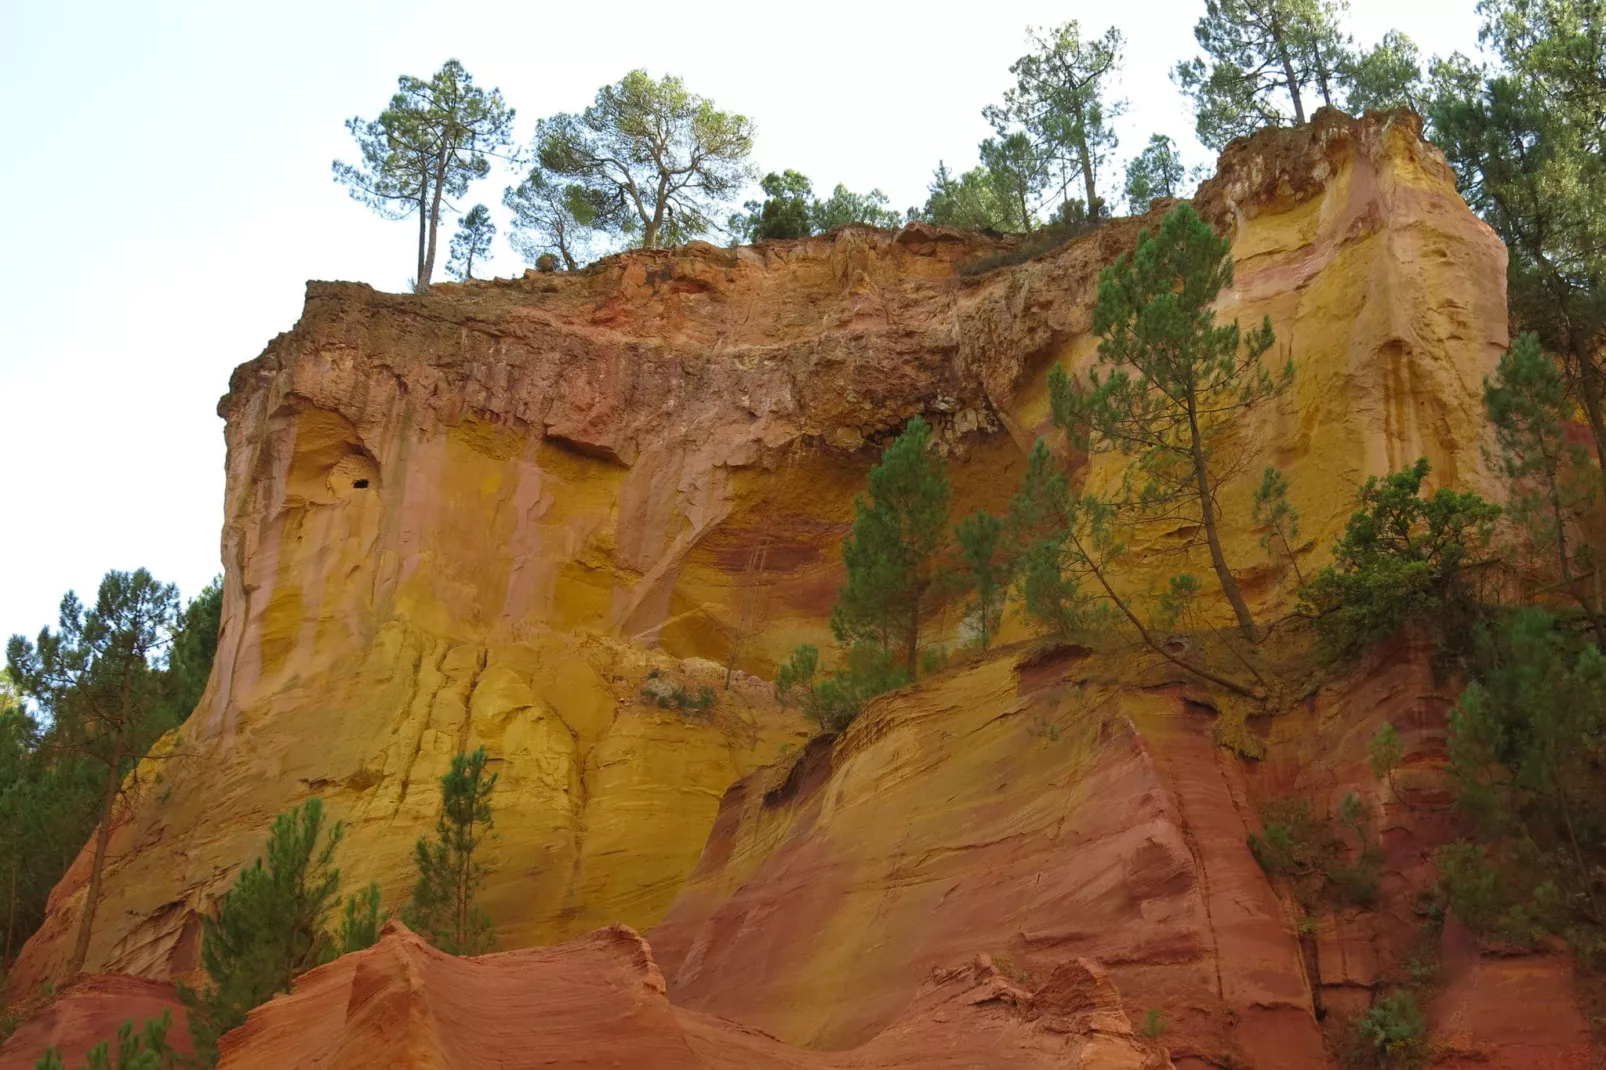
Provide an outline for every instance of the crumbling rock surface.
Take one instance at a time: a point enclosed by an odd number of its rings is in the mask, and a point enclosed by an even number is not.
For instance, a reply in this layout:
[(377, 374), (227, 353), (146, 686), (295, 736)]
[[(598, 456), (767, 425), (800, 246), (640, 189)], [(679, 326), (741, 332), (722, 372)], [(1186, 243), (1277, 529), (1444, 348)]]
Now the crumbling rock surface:
[[(1435, 801), (1450, 692), (1411, 651), (1369, 665), (1277, 717), (1247, 719), (1132, 650), (1007, 651), (880, 700), (840, 741), (822, 740), (773, 700), (766, 679), (797, 642), (827, 643), (843, 538), (876, 450), (913, 414), (932, 420), (954, 484), (954, 514), (1005, 507), (1035, 438), (1046, 433), (1092, 487), (1118, 478), (1112, 458), (1079, 459), (1051, 434), (1045, 379), (1054, 362), (1082, 372), (1097, 356), (1091, 325), (1097, 275), (1161, 217), (1112, 221), (1037, 258), (1011, 263), (1015, 242), (914, 225), (721, 250), (707, 245), (617, 255), (578, 273), (437, 286), (429, 296), (381, 294), (362, 284), (310, 283), (301, 322), (236, 371), (218, 410), (227, 422), (223, 629), (211, 683), (195, 715), (142, 766), (135, 804), (118, 815), (89, 967), (166, 979), (196, 970), (199, 915), (259, 850), (274, 815), (314, 795), (349, 826), (338, 858), (348, 890), (376, 879), (392, 907), (408, 894), (412, 842), (434, 826), (438, 779), (459, 750), (485, 745), (499, 777), (484, 904), (509, 955), (445, 963), (394, 931), (376, 952), (327, 966), (253, 1018), (254, 1029), (294, 1016), (290, 1039), (358, 1057), (381, 1039), (445, 1060), (467, 1034), (561, 1037), (521, 1004), (455, 1001), (432, 976), (570, 977), (565, 1015), (596, 1050), (658, 1036), (663, 1059), (886, 1059), (965, 1043), (947, 1021), (1027, 1055), (1142, 1067), (1159, 1051), (1129, 1025), (1150, 1020), (1178, 1066), (1328, 1067), (1317, 1015), (1365, 1008), (1413, 935), (1409, 901), (1449, 829)], [(1196, 204), (1232, 241), (1236, 277), (1219, 310), (1248, 324), (1269, 316), (1295, 384), (1244, 425), (1241, 469), (1219, 489), (1226, 557), (1263, 621), (1291, 607), (1289, 564), (1266, 554), (1248, 520), (1250, 492), (1265, 464), (1285, 470), (1306, 540), (1293, 551), (1306, 575), (1321, 565), (1365, 478), (1429, 457), (1435, 483), (1488, 490), (1481, 384), (1507, 343), (1504, 248), (1457, 196), (1449, 169), (1406, 112), (1352, 118), (1324, 109), (1307, 125), (1234, 143)], [(1325, 812), (1350, 789), (1374, 804), (1387, 857), (1380, 910), (1301, 925), (1246, 848), (1259, 799), (1299, 791)], [(88, 879), (86, 853), (63, 879), (11, 976), (19, 991), (60, 979)], [(1176, 571), (1208, 571), (1195, 531), (1159, 527), (1134, 533), (1120, 580), (1141, 605)], [(1365, 742), (1386, 718), (1407, 738), (1407, 766), (1384, 785), (1366, 771)], [(539, 951), (614, 922), (649, 931), (667, 981), (655, 995), (645, 951), (620, 933)], [(717, 699), (706, 712), (667, 701), (707, 687)], [(645, 1030), (608, 1036), (621, 1013)], [(954, 614), (930, 638), (960, 639)]]
[(67, 1068), (81, 1067), (91, 1049), (104, 1041), (115, 1052), (118, 1028), (131, 1020), (135, 1034), (143, 1034), (146, 1021), (170, 1014), (168, 1040), (179, 1053), (187, 1055), (192, 1052), (185, 1013), (173, 984), (123, 975), (85, 975), (17, 1026), (0, 1048), (0, 1070), (32, 1070), (48, 1049), (56, 1048)]
[(943, 1068), (1067, 1068), (1071, 1070), (1161, 1070), (1172, 1066), (1155, 1044), (1136, 1035), (1109, 980), (1091, 964), (1067, 961), (1035, 994), (1007, 982), (983, 956), (970, 966), (935, 973), (889, 1030), (854, 1052), (803, 1052), (755, 1030), (719, 1018), (671, 1006), (650, 948), (632, 929), (618, 925), (561, 945), (460, 960), (435, 950), (394, 921), (375, 947), (342, 958), (299, 979), (294, 992), (262, 1006), (224, 1040), (221, 1070), (448, 1068), (455, 1070), (516, 1066), (629, 1067), (645, 1070), (699, 1070)]

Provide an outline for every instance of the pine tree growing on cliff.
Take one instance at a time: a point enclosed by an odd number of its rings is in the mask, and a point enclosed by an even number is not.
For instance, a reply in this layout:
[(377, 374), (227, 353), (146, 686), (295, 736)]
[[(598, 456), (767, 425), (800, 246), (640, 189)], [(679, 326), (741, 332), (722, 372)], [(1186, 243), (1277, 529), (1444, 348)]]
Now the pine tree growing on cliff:
[(1152, 134), (1147, 146), (1127, 164), (1124, 193), (1130, 211), (1134, 213), (1147, 212), (1153, 199), (1176, 197), (1181, 193), (1186, 171), (1173, 140), (1165, 134)]
[(1124, 41), (1120, 32), (1112, 26), (1102, 36), (1083, 39), (1079, 23), (1073, 20), (1051, 30), (1037, 29), (1027, 33), (1032, 50), (1009, 67), (1017, 83), (1005, 92), (1003, 104), (984, 108), (984, 114), (1005, 145), (1013, 133), (1022, 133), (1041, 172), (1041, 182), (1052, 185), (1052, 198), (1060, 202), (1080, 201), (1087, 220), (1106, 214), (1098, 190), (1098, 170), (1117, 141), (1110, 122), (1120, 114), (1123, 104), (1110, 98), (1108, 88), (1119, 68)]
[(8, 671), (25, 695), (34, 700), (51, 720), (49, 745), (60, 759), (93, 762), (99, 771), (100, 789), (90, 874), (73, 949), (67, 961), (66, 976), (69, 980), (82, 972), (90, 946), (119, 798), (138, 785), (129, 772), (173, 722), (164, 715), (168, 680), (159, 661), (178, 613), (178, 592), (172, 585), (159, 583), (142, 568), (132, 573), (110, 571), (102, 581), (95, 606), (87, 611), (71, 591), (61, 602), (58, 633), (43, 629), (34, 644), (17, 634), (7, 643)]
[(509, 145), (514, 110), (506, 107), (499, 90), (481, 90), (459, 61), (452, 59), (427, 81), (406, 74), (398, 79), (399, 90), (376, 120), (350, 119), (345, 125), (356, 141), (363, 160), (357, 165), (333, 161), (334, 180), (348, 187), (351, 196), (384, 217), (398, 220), (417, 214), (419, 225), (415, 288), (426, 293), (435, 269), (439, 223), (443, 209), (450, 210), (450, 199), (465, 194), (471, 181), (488, 175), (491, 160)]
[(340, 877), (331, 862), (344, 830), (338, 822), (325, 831), (322, 801), (315, 797), (275, 819), (264, 856), (239, 873), (233, 888), (219, 899), (212, 914), (203, 915), (201, 961), (211, 985), (202, 993), (180, 984), (180, 993), (187, 1009), (196, 1057), (204, 1067), (217, 1064), (219, 1037), (244, 1022), (249, 1011), (279, 993), (288, 992), (294, 977), (335, 957), (340, 947), (325, 925), (335, 905)]
[(454, 278), (465, 281), (473, 278), (473, 268), (477, 260), (482, 262), (489, 256), (496, 229), (485, 206), (477, 203), (459, 222), (459, 228), (451, 241), (447, 272)]
[(972, 595), (966, 606), (966, 620), (974, 629), (976, 640), (984, 652), (999, 630), (1011, 576), (1011, 570), (1006, 551), (1003, 520), (979, 510), (962, 519), (955, 529), (958, 563), (954, 576), (958, 590)]
[(868, 493), (856, 499), (856, 519), (842, 550), (847, 576), (831, 618), (833, 633), (845, 649), (864, 643), (883, 651), (901, 653), (910, 679), (917, 677), (921, 624), (935, 590), (936, 558), (946, 532), (951, 491), (942, 459), (931, 446), (931, 425), (916, 415), (868, 475)]
[(1204, 536), (1214, 571), (1245, 639), (1256, 642), (1259, 633), (1222, 549), (1216, 493), (1224, 478), (1237, 474), (1244, 457), (1232, 434), (1238, 418), (1292, 383), (1293, 361), (1274, 377), (1261, 361), (1275, 341), (1269, 319), (1245, 334), (1236, 321), (1218, 325), (1212, 304), (1232, 278), (1230, 246), (1185, 202), (1168, 214), (1157, 233), (1140, 232), (1136, 252), (1123, 255), (1101, 274), (1093, 324), (1100, 339), (1098, 364), (1084, 384), (1076, 384), (1056, 365), (1049, 378), (1055, 422), (1092, 449), (1116, 451), (1130, 459), (1129, 477), (1135, 493), (1131, 504), (1150, 517), (1195, 524)]
[(543, 257), (555, 253), (562, 258), (566, 271), (578, 271), (579, 258), (588, 247), (588, 232), (597, 225), (607, 208), (594, 191), (574, 183), (563, 184), (552, 180), (537, 167), (519, 186), (506, 188), (502, 202), (514, 215), (508, 241), (528, 264), (538, 265)]
[(560, 114), (538, 123), (535, 149), (541, 168), (553, 179), (576, 183), (594, 192), (604, 210), (595, 222), (598, 227), (638, 238), (643, 248), (657, 248), (690, 240), (714, 228), (714, 207), (738, 193), (753, 176), (747, 160), (752, 148), (753, 124), (746, 116), (717, 110), (711, 101), (689, 91), (678, 76), (655, 80), (644, 70), (634, 70), (617, 83), (600, 89), (593, 103), (579, 114)]
[(442, 804), (434, 840), (421, 836), (414, 847), (418, 875), (409, 904), (403, 908), (402, 920), (435, 946), (453, 955), (479, 955), (494, 948), (495, 931), (487, 915), (473, 901), (487, 869), (475, 854), (494, 824), (490, 800), (498, 775), (486, 773), (487, 757), (483, 746), (470, 755), (454, 754), (450, 771), (440, 781)]
[(1560, 360), (1568, 387), (1591, 433), (1597, 463), (1595, 474), (1606, 488), (1606, 354), (1600, 343), (1606, 332), (1606, 80), (1606, 6), (1595, 0), (1558, 0), (1552, 4), (1522, 0), (1490, 0), (1478, 7), (1484, 18), (1480, 37), (1500, 60), (1499, 69), (1486, 69), (1459, 55), (1434, 64), (1429, 118), (1434, 143), (1444, 151), (1469, 206), (1491, 225), (1505, 243), (1508, 257), (1508, 298), (1513, 326), (1536, 333), (1542, 349)]
[(1524, 333), (1500, 360), (1494, 379), (1484, 380), (1484, 396), (1498, 451), (1498, 461), (1509, 482), (1507, 515), (1515, 520), (1536, 552), (1551, 559), (1560, 588), (1589, 616), (1599, 646), (1606, 650), (1606, 621), (1581, 579), (1580, 564), (1590, 565), (1589, 547), (1578, 536), (1583, 514), (1594, 498), (1589, 462), (1584, 447), (1569, 440), (1566, 427), (1575, 410), (1560, 364), (1541, 351), (1536, 335)]
[(1331, 106), (1348, 56), (1347, 40), (1338, 28), (1339, 7), (1330, 0), (1206, 0), (1206, 13), (1195, 26), (1194, 35), (1205, 56), (1177, 63), (1172, 77), (1196, 105), (1196, 133), (1203, 144), (1218, 151), (1235, 137), (1245, 136), (1262, 127), (1305, 123), (1310, 93), (1314, 92)]

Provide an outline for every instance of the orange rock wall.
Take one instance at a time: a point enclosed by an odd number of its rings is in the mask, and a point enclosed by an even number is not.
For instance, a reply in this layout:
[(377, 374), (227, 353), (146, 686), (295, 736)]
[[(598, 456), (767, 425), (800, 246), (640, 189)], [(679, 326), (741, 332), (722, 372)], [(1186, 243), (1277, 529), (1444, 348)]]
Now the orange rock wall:
[[(458, 749), (485, 744), (500, 774), (486, 903), (506, 947), (558, 941), (616, 921), (653, 931), (675, 997), (818, 1047), (853, 1046), (885, 1029), (931, 971), (986, 952), (1039, 972), (1073, 953), (1105, 964), (1134, 1016), (1163, 1007), (1181, 1049), (1318, 1065), (1316, 995), (1349, 983), (1309, 959), (1243, 844), (1256, 778), (1326, 776), (1270, 731), (1268, 770), (1247, 769), (1211, 744), (1209, 723), (1175, 687), (1147, 693), (1106, 672), (1093, 684), (1022, 684), (1007, 657), (889, 702), (837, 747), (795, 765), (808, 726), (773, 703), (763, 678), (797, 641), (826, 641), (842, 537), (878, 446), (917, 412), (934, 421), (955, 482), (955, 513), (1005, 505), (1033, 440), (1048, 429), (1045, 377), (1055, 360), (1082, 371), (1096, 356), (1091, 317), (1096, 277), (1157, 216), (1113, 222), (1037, 259), (973, 276), (955, 269), (1012, 242), (916, 226), (725, 250), (705, 245), (615, 256), (581, 273), (439, 287), (425, 297), (313, 282), (301, 322), (235, 373), (219, 411), (227, 421), (224, 624), (211, 685), (194, 717), (145, 770), (148, 789), (119, 823), (89, 966), (163, 977), (195, 968), (198, 914), (258, 850), (274, 814), (316, 793), (350, 826), (339, 858), (349, 887), (377, 878), (391, 906), (406, 898), (412, 840), (434, 824), (435, 782)], [(1457, 197), (1448, 168), (1405, 113), (1353, 119), (1325, 110), (1308, 126), (1235, 144), (1196, 202), (1232, 238), (1237, 278), (1220, 309), (1249, 323), (1269, 314), (1297, 382), (1244, 428), (1244, 476), (1221, 487), (1228, 558), (1263, 618), (1287, 608), (1292, 586), (1246, 522), (1253, 474), (1267, 463), (1286, 468), (1305, 535), (1302, 568), (1319, 566), (1363, 479), (1428, 455), (1438, 480), (1486, 489), (1480, 381), (1506, 345), (1503, 248)], [(88, 873), (84, 856), (55, 891), (47, 924), (24, 951), (14, 976), (29, 985), (54, 977), (65, 959)], [(1182, 568), (1208, 569), (1186, 531), (1140, 530), (1122, 582), (1140, 597)], [(707, 718), (657, 708), (639, 696), (649, 672), (721, 695)], [(1118, 466), (1098, 457), (1084, 478), (1107, 485)]]

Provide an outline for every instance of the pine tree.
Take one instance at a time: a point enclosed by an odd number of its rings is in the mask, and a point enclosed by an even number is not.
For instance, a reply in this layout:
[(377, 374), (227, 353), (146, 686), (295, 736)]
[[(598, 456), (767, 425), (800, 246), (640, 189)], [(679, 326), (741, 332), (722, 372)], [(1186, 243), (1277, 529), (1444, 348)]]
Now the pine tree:
[(1274, 558), (1280, 554), (1285, 557), (1294, 570), (1297, 584), (1304, 586), (1304, 579), (1295, 551), (1299, 536), (1299, 515), (1288, 500), (1288, 481), (1278, 468), (1268, 466), (1264, 469), (1261, 483), (1254, 492), (1251, 517), (1254, 524), (1265, 529), (1260, 542), (1263, 549)]
[(427, 293), (436, 261), (438, 228), (443, 208), (450, 209), (450, 199), (464, 195), (472, 181), (488, 175), (491, 161), (509, 144), (514, 111), (506, 106), (498, 90), (481, 90), (459, 61), (452, 59), (428, 81), (405, 75), (398, 79), (399, 90), (376, 120), (351, 119), (346, 124), (362, 155), (361, 165), (333, 162), (334, 180), (348, 187), (351, 196), (384, 217), (398, 220), (417, 213), (419, 224), (415, 289)]
[(459, 231), (452, 237), (447, 269), (449, 275), (464, 281), (472, 279), (475, 262), (484, 260), (489, 256), (496, 229), (484, 204), (476, 204), (459, 221)]
[[(1348, 58), (1347, 40), (1338, 28), (1339, 6), (1326, 0), (1206, 0), (1206, 13), (1195, 26), (1194, 35), (1205, 56), (1177, 64), (1172, 78), (1196, 102), (1198, 139), (1218, 151), (1235, 137), (1244, 136), (1261, 127), (1305, 123), (1307, 96), (1313, 89), (1331, 106), (1340, 71)], [(1284, 98), (1291, 107), (1291, 115), (1283, 110)]]
[(216, 1065), (218, 1038), (244, 1022), (249, 1011), (278, 993), (289, 992), (294, 977), (335, 957), (338, 947), (324, 925), (336, 902), (340, 874), (332, 865), (334, 852), (343, 835), (343, 824), (336, 822), (325, 837), (323, 804), (316, 796), (274, 820), (265, 855), (240, 873), (233, 888), (218, 900), (213, 913), (202, 917), (202, 963), (211, 985), (200, 993), (181, 985), (180, 992), (188, 1011), (197, 1059), (205, 1066)]
[(1153, 199), (1174, 197), (1180, 194), (1186, 172), (1173, 140), (1168, 136), (1156, 133), (1152, 135), (1147, 146), (1127, 165), (1124, 193), (1130, 212), (1139, 213), (1148, 211)]
[(1241, 464), (1230, 434), (1240, 416), (1292, 383), (1292, 360), (1275, 379), (1260, 361), (1275, 341), (1268, 316), (1259, 328), (1242, 333), (1237, 322), (1218, 324), (1212, 307), (1218, 293), (1233, 280), (1230, 245), (1207, 225), (1186, 202), (1167, 215), (1157, 234), (1140, 232), (1136, 252), (1123, 255), (1101, 274), (1094, 318), (1104, 376), (1094, 369), (1085, 387), (1076, 387), (1057, 364), (1049, 377), (1055, 421), (1096, 450), (1113, 450), (1130, 458), (1138, 497), (1133, 504), (1156, 515), (1196, 522), (1202, 531), (1216, 576), (1246, 640), (1257, 640), (1258, 630), (1222, 550), (1216, 496), (1219, 472), (1231, 472)]
[(8, 641), (8, 670), (25, 695), (36, 701), (52, 721), (51, 744), (57, 753), (97, 763), (101, 787), (89, 880), (74, 946), (66, 966), (68, 980), (83, 971), (97, 913), (116, 806), (123, 793), (137, 785), (125, 779), (135, 764), (173, 723), (164, 715), (168, 681), (159, 660), (176, 618), (179, 597), (173, 585), (157, 583), (145, 569), (129, 573), (110, 571), (102, 581), (95, 606), (87, 612), (72, 591), (61, 602), (59, 631), (42, 630), (35, 644), (18, 635)]
[(1030, 181), (1032, 202), (1023, 213), (1028, 220), (1037, 207), (1036, 193), (1051, 186), (1050, 196), (1063, 204), (1074, 200), (1083, 204), (1084, 219), (1097, 219), (1106, 214), (1098, 188), (1099, 170), (1118, 142), (1111, 123), (1123, 111), (1124, 103), (1112, 98), (1108, 90), (1120, 67), (1124, 39), (1113, 26), (1101, 36), (1083, 40), (1079, 23), (1073, 20), (1053, 29), (1028, 31), (1032, 50), (1009, 67), (1016, 84), (1005, 92), (1003, 105), (984, 108), (984, 114), (1005, 145), (1012, 136), (1020, 136), (1025, 143), (1011, 155), (1020, 162), (1031, 161), (1030, 171), (1014, 168)]
[(487, 757), (483, 746), (470, 755), (454, 754), (450, 771), (440, 780), (442, 803), (434, 841), (421, 836), (414, 847), (418, 876), (409, 905), (403, 909), (402, 920), (436, 947), (455, 955), (480, 955), (494, 948), (496, 936), (490, 919), (473, 901), (487, 869), (475, 854), (494, 824), (490, 800), (498, 775), (486, 773)]
[(917, 415), (869, 472), (868, 493), (857, 498), (855, 523), (842, 549), (847, 576), (831, 618), (833, 633), (844, 648), (866, 643), (882, 651), (901, 652), (910, 680), (917, 676), (921, 623), (934, 593), (937, 554), (946, 532), (951, 491), (942, 459), (931, 447), (931, 426)]
[(972, 623), (981, 649), (985, 652), (998, 631), (1009, 586), (1011, 570), (1005, 554), (1003, 520), (979, 510), (963, 518), (954, 530), (958, 546), (956, 580), (960, 591), (969, 592), (973, 596), (966, 608), (966, 620)]
[(1507, 514), (1523, 527), (1535, 549), (1552, 557), (1560, 586), (1589, 617), (1599, 646), (1606, 649), (1606, 621), (1581, 581), (1578, 565), (1590, 563), (1589, 547), (1582, 542), (1578, 531), (1583, 513), (1593, 500), (1592, 464), (1584, 447), (1569, 440), (1567, 426), (1575, 410), (1561, 366), (1541, 350), (1537, 336), (1525, 332), (1500, 360), (1494, 380), (1484, 380), (1484, 397), (1499, 453), (1498, 461), (1509, 482)]

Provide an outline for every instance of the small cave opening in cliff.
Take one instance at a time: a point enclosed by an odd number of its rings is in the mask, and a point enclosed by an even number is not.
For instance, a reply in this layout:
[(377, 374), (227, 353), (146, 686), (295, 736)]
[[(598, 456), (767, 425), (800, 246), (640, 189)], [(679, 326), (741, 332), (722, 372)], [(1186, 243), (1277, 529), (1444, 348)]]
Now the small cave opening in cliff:
[(369, 480), (365, 478), (354, 479), (351, 486), (355, 489), (367, 489), (369, 486)]

